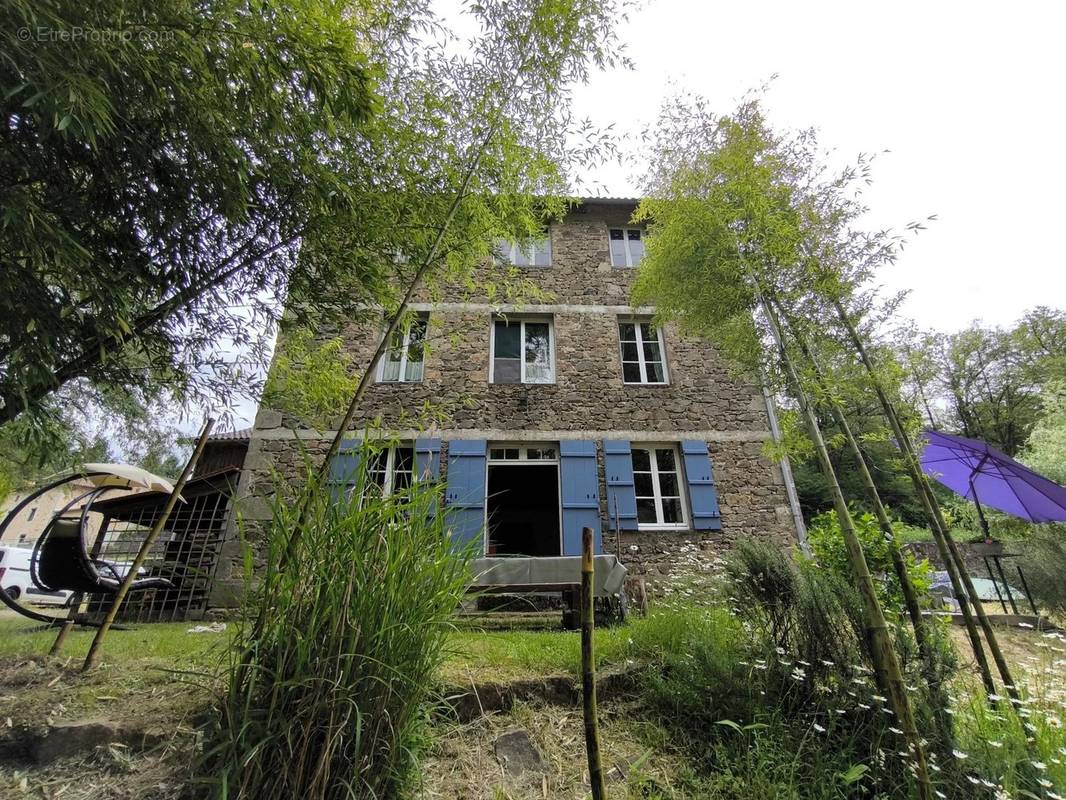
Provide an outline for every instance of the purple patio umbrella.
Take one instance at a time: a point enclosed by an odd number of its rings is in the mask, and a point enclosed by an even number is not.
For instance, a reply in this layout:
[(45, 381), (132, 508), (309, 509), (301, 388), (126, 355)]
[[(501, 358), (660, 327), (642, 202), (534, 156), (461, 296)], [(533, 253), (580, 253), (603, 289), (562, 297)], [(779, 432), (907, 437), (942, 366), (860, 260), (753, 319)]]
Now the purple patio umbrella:
[(984, 534), (988, 537), (988, 526), (983, 513), (982, 504), (1028, 521), (1038, 523), (1066, 521), (1066, 488), (1038, 474), (984, 442), (925, 429), (924, 436), (927, 441), (921, 456), (922, 468), (928, 475), (975, 504)]
[[(983, 504), (1019, 518), (1036, 523), (1066, 521), (1066, 488), (1042, 476), (984, 442), (926, 429), (924, 433), (926, 443), (921, 456), (922, 468), (928, 475), (958, 494), (973, 501), (985, 539), (990, 539), (989, 527), (983, 509)], [(991, 554), (1015, 614), (1017, 609), (1012, 592), (1006, 581), (999, 554)], [(1019, 565), (1018, 573), (1034, 616), (1038, 613)], [(985, 560), (996, 594), (1001, 594), (987, 556)], [(1001, 595), (1000, 600), (1006, 614), (1007, 608)]]

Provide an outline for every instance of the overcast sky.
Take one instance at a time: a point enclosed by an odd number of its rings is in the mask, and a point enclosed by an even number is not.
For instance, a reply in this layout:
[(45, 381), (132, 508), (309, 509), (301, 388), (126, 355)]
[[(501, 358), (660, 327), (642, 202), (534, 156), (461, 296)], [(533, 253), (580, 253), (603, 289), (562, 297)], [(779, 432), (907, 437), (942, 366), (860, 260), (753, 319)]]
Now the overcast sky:
[[(871, 226), (896, 228), (936, 213), (938, 220), (906, 249), (898, 265), (885, 271), (885, 286), (912, 292), (902, 311), (923, 326), (955, 331), (976, 318), (1005, 326), (1034, 305), (1066, 306), (1066, 259), (1059, 244), (1066, 204), (1066, 150), (1063, 146), (1066, 87), (1066, 3), (1030, 0), (1008, 4), (948, 2), (772, 2), (768, 0), (716, 3), (657, 0), (635, 11), (619, 31), (636, 69), (600, 75), (576, 93), (577, 114), (630, 133), (651, 122), (663, 97), (679, 89), (704, 94), (717, 112), (728, 112), (743, 93), (778, 74), (765, 100), (772, 124), (785, 128), (818, 127), (821, 143), (849, 159), (861, 152), (891, 151), (878, 157), (868, 199)], [(632, 168), (611, 167), (596, 175), (609, 194), (630, 195), (638, 186)]]

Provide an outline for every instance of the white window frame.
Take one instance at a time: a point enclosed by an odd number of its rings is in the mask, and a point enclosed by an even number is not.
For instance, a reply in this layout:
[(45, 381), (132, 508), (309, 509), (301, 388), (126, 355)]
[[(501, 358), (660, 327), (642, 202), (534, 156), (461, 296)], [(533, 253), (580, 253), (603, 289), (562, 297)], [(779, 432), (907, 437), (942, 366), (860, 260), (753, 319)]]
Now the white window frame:
[[(559, 465), (559, 443), (550, 442), (515, 443), (507, 442), (491, 442), (488, 446), (488, 460), (490, 464), (511, 465)], [(552, 458), (529, 458), (529, 450), (543, 450), (552, 449), (556, 452)], [(493, 450), (518, 450), (518, 458), (493, 457)]]
[[(550, 268), (553, 263), (553, 252), (550, 232), (522, 247), (517, 241), (501, 238), (495, 241), (493, 251), (494, 257), (497, 262), (506, 259), (505, 263), (520, 269), (530, 268), (539, 269)], [(543, 243), (547, 252), (547, 264), (536, 264), (535, 259), (538, 246)], [(528, 264), (517, 264), (517, 257), (520, 253), (527, 258)]]
[[(667, 362), (665, 344), (662, 327), (654, 325), (649, 319), (619, 319), (618, 324), (620, 364), (622, 368), (623, 384), (635, 386), (642, 385), (659, 386), (669, 384), (670, 380)], [(647, 375), (647, 362), (643, 346), (646, 341), (640, 327), (645, 324), (651, 325), (655, 330), (661, 358), (663, 381), (649, 381)], [(640, 381), (626, 381), (625, 376), (625, 364), (623, 342), (621, 335), (621, 328), (623, 324), (633, 325), (636, 337), (638, 356), (637, 362), (640, 373)]]
[[(644, 442), (632, 442), (630, 450), (648, 450), (653, 490), (653, 497), (656, 513), (657, 523), (640, 523), (638, 510), (638, 530), (659, 530), (664, 531), (689, 530), (689, 522), (687, 484), (680, 455), (680, 449), (675, 442), (650, 443)], [(676, 523), (666, 523), (661, 521), (664, 517), (662, 503), (663, 499), (656, 449), (670, 449), (674, 452), (675, 471), (678, 487), (678, 495), (681, 512), (681, 521)], [(636, 482), (635, 475), (639, 472), (647, 475), (646, 471), (634, 469), (634, 491), (636, 499), (642, 499), (636, 493)]]
[[(520, 382), (516, 384), (499, 384), (503, 385), (550, 385), (556, 382), (555, 344), (554, 323), (552, 318), (522, 317), (517, 318), (494, 316), (490, 322), (489, 384), (495, 384), (495, 338), (496, 322), (502, 322), (513, 324), (520, 323)], [(527, 381), (526, 376), (525, 344), (527, 323), (534, 324), (548, 324), (548, 347), (550, 380), (533, 382)]]
[[(397, 379), (387, 379), (383, 376), (391, 347), (387, 347), (379, 361), (377, 371), (377, 383), (420, 383), (424, 380), (425, 369), (426, 343), (429, 331), (429, 319), (428, 314), (419, 314), (412, 318), (412, 322), (403, 330), (401, 352), (398, 375)], [(411, 341), (410, 337), (412, 328), (417, 321), (424, 325), (422, 360), (422, 369), (418, 380), (406, 380), (406, 374)]]
[[(629, 232), (634, 231), (640, 233), (639, 240), (646, 246), (646, 229), (638, 227), (616, 227), (610, 226), (608, 229), (608, 250), (611, 266), (615, 268), (635, 268), (641, 261), (634, 263), (629, 244)], [(625, 264), (615, 264), (613, 251), (610, 236), (612, 230), (621, 230), (623, 234), (625, 260)]]
[[(382, 497), (389, 497), (395, 489), (395, 482), (397, 458), (397, 451), (401, 449), (411, 449), (411, 484), (413, 485), (418, 479), (415, 448), (414, 443), (407, 443), (401, 442), (373, 452), (373, 458), (385, 453), (386, 457), (384, 485), (382, 487)], [(367, 473), (371, 483), (377, 485), (373, 478), (372, 464), (367, 464)]]

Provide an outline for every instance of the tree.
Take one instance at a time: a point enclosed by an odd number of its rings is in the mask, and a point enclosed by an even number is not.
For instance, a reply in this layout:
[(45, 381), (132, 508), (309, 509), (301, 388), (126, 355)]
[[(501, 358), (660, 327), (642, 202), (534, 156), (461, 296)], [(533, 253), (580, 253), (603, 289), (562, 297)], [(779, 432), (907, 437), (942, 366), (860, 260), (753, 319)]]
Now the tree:
[(0, 9), (0, 106), (4, 120), (0, 140), (0, 372), (0, 421), (12, 421), (25, 411), (40, 412), (50, 394), (79, 377), (98, 387), (229, 397), (249, 382), (248, 364), (230, 364), (227, 354), (240, 347), (260, 356), (279, 297), (293, 277), (301, 240), (353, 201), (343, 176), (320, 154), (357, 135), (376, 107), (376, 60), (425, 16), (418, 4), (339, 3), (328, 0), (208, 0), (193, 5), (176, 0), (91, 3), (13, 0)]
[[(798, 322), (797, 310), (810, 295), (811, 264), (822, 254), (810, 251), (826, 241), (809, 234), (823, 220), (804, 189), (817, 182), (818, 172), (811, 172), (810, 136), (789, 142), (771, 133), (756, 102), (744, 102), (732, 116), (716, 117), (699, 102), (676, 101), (666, 108), (657, 124), (648, 198), (642, 202), (636, 216), (651, 223), (647, 255), (634, 288), (633, 305), (655, 304), (658, 316), (675, 321), (683, 328), (710, 338), (741, 366), (765, 376), (782, 376), (795, 400), (831, 497), (857, 591), (861, 598), (868, 650), (877, 682), (889, 697), (913, 758), (920, 797), (933, 796), (924, 750), (880, 601), (845, 497), (838, 482), (817, 415), (817, 405), (826, 406), (864, 464), (828, 377)], [(867, 475), (866, 483), (873, 499), (878, 495)], [(912, 616), (917, 634), (922, 624), (919, 614)], [(837, 206), (828, 212), (847, 212)]]
[(1041, 414), (1042, 392), (1049, 381), (1066, 378), (1066, 312), (1039, 307), (1026, 313), (1018, 323), (1011, 328), (988, 327), (975, 322), (966, 329), (946, 336), (910, 329), (901, 335), (897, 345), (910, 373), (909, 383), (924, 412), (927, 424), (988, 442), (1014, 457), (1021, 451)]
[(1027, 444), (1020, 456), (1026, 465), (1043, 475), (1061, 484), (1066, 485), (1066, 380), (1058, 379), (1049, 382), (1045, 387), (1041, 398), (1043, 415), (1033, 428)]

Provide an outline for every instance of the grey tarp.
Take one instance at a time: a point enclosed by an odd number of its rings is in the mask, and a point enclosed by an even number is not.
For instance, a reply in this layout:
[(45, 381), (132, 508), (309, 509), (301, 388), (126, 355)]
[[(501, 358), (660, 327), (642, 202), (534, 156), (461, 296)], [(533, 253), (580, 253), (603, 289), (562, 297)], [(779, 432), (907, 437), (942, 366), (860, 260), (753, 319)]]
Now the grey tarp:
[[(471, 561), (471, 569), (475, 577), (472, 589), (506, 586), (516, 589), (528, 587), (528, 591), (537, 591), (538, 586), (556, 586), (560, 584), (581, 584), (581, 558), (577, 556), (558, 557), (487, 557)], [(612, 596), (622, 590), (626, 569), (614, 555), (596, 555), (594, 559), (594, 592), (596, 596)]]

